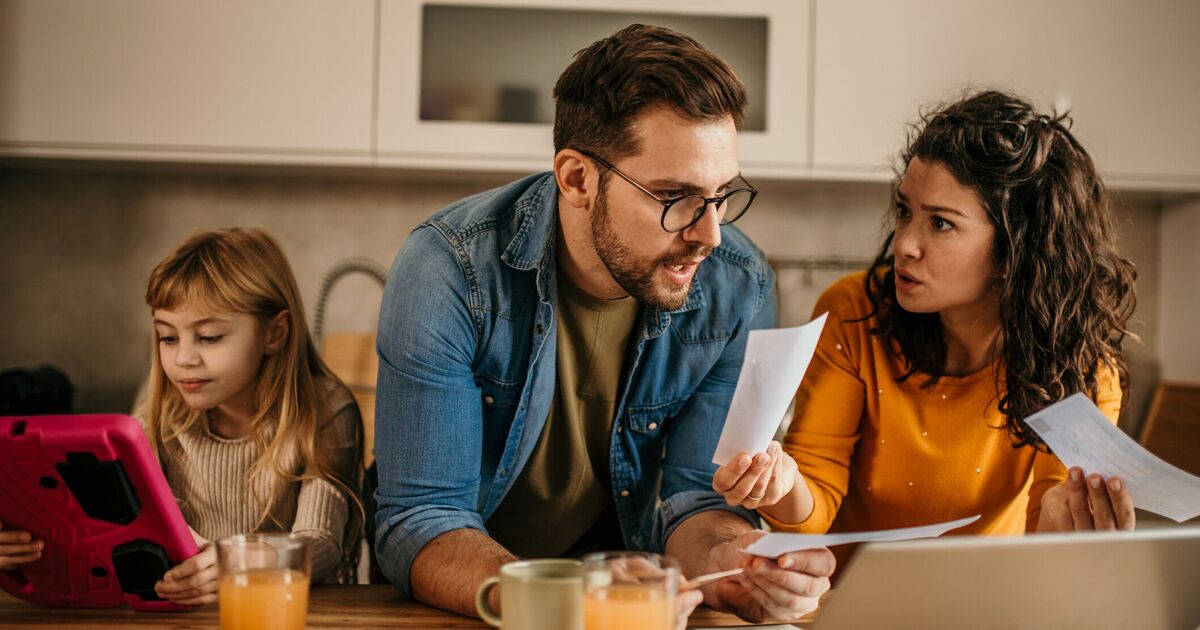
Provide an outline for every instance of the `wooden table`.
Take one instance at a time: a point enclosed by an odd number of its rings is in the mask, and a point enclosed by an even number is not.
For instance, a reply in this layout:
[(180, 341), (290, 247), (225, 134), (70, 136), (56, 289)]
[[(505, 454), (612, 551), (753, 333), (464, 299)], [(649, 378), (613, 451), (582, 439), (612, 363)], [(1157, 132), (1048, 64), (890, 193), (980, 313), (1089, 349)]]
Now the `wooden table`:
[[(478, 620), (460, 616), (404, 600), (393, 587), (385, 585), (358, 585), (354, 586), (317, 586), (311, 590), (308, 619), (308, 628), (408, 628), (483, 629), (491, 627)], [(80, 609), (44, 608), (29, 604), (0, 590), (0, 626), (95, 628), (153, 627), (158, 628), (219, 628), (218, 610), (215, 605), (183, 613), (140, 613), (127, 609)], [(750, 625), (732, 615), (701, 608), (690, 619), (689, 627), (746, 627)], [(815, 613), (805, 617), (800, 623), (811, 623), (817, 617)]]

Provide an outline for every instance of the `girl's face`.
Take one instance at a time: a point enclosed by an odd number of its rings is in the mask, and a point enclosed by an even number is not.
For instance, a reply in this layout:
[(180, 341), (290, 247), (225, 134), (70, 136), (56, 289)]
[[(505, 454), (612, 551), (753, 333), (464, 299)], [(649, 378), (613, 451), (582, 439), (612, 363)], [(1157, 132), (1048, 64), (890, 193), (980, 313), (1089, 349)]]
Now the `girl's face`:
[(907, 311), (917, 313), (940, 313), (943, 317), (959, 313), (997, 312), (999, 291), (996, 281), (997, 270), (993, 261), (994, 228), (976, 191), (960, 183), (944, 165), (914, 157), (908, 167), (898, 191), (896, 202), (897, 210), (893, 244), (897, 301)]
[(253, 413), (255, 389), (264, 358), (278, 350), (283, 341), (272, 339), (271, 331), (254, 316), (243, 313), (209, 313), (186, 309), (174, 310), (156, 309), (153, 313), (161, 360), (167, 378), (179, 390), (187, 404), (192, 408), (205, 411), (219, 408)]

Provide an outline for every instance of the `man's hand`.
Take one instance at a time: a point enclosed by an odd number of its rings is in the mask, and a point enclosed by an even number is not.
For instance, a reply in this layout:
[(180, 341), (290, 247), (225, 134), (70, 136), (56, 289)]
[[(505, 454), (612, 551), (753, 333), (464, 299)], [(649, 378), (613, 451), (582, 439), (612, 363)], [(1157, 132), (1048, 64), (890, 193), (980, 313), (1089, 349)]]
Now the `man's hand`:
[(833, 554), (826, 548), (813, 549), (785, 554), (774, 560), (750, 556), (743, 550), (766, 533), (759, 529), (712, 548), (713, 572), (740, 567), (745, 569), (743, 574), (724, 579), (703, 589), (712, 589), (714, 599), (720, 607), (736, 614), (743, 619), (756, 623), (770, 621), (791, 622), (816, 609), (821, 595), (830, 588), (830, 579), (836, 564)]
[(680, 585), (680, 589), (677, 598), (677, 607), (676, 630), (686, 630), (689, 617), (700, 604), (703, 603), (704, 596), (700, 589), (696, 588), (685, 582)]
[(1065, 481), (1047, 490), (1042, 497), (1037, 532), (1059, 532), (1105, 530), (1133, 530), (1135, 526), (1135, 514), (1132, 499), (1123, 481), (1117, 477), (1105, 478), (1098, 474), (1085, 475), (1080, 467), (1072, 467)]

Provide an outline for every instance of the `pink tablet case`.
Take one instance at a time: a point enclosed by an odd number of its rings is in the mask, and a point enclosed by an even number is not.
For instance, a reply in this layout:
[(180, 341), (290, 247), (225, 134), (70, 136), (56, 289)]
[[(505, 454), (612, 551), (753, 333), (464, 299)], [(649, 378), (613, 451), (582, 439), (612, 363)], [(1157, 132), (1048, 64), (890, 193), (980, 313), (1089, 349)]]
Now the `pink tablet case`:
[(11, 417), (0, 417), (0, 521), (5, 529), (24, 530), (46, 543), (41, 557), (15, 571), (0, 570), (0, 588), (23, 600), (47, 606), (116, 607), (126, 604), (137, 610), (161, 611), (187, 608), (157, 598), (153, 586), (165, 571), (198, 551), (165, 478), (138, 422), (129, 416), (112, 414)]

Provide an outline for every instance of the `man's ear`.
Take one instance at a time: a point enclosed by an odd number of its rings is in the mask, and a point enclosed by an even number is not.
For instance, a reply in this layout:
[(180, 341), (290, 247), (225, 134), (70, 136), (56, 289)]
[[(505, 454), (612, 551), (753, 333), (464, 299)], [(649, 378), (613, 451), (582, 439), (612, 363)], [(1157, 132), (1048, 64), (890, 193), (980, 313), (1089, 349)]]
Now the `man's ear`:
[(571, 149), (563, 149), (555, 155), (553, 165), (554, 174), (559, 190), (560, 198), (572, 207), (585, 209), (590, 208), (598, 190), (599, 180), (599, 173), (594, 162), (577, 150)]
[(278, 354), (289, 337), (290, 331), (290, 319), (288, 310), (283, 310), (273, 317), (267, 325), (267, 343), (265, 351), (267, 355), (272, 356)]

